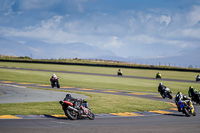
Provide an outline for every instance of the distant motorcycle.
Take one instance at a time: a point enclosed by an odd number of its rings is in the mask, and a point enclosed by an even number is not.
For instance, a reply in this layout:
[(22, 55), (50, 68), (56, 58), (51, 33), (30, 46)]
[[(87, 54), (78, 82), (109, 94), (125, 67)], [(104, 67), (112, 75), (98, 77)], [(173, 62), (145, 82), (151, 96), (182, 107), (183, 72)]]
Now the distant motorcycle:
[(181, 112), (187, 116), (190, 117), (191, 115), (196, 116), (196, 114), (194, 110), (194, 105), (193, 107), (192, 101), (187, 102), (189, 101), (179, 101), (177, 105), (180, 109)]
[(197, 76), (196, 78), (196, 82), (200, 81), (200, 76)]
[(161, 79), (161, 74), (157, 74), (156, 77), (156, 79)]
[(121, 71), (117, 73), (119, 75), (117, 76), (122, 76), (123, 75)]
[(166, 97), (170, 99), (174, 98), (172, 96), (172, 90), (171, 92), (169, 88), (165, 88), (165, 90), (163, 94), (164, 95), (160, 95), (164, 98), (166, 98)]
[(51, 87), (54, 88), (55, 87), (60, 88), (59, 79), (60, 78), (52, 78), (50, 79), (51, 85)]
[(89, 118), (90, 120), (94, 120), (95, 118), (94, 114), (89, 108), (89, 106), (87, 102), (82, 100), (79, 100), (73, 103), (69, 101), (60, 101), (60, 105), (61, 104), (66, 116), (70, 119), (73, 120), (75, 120), (79, 118)]

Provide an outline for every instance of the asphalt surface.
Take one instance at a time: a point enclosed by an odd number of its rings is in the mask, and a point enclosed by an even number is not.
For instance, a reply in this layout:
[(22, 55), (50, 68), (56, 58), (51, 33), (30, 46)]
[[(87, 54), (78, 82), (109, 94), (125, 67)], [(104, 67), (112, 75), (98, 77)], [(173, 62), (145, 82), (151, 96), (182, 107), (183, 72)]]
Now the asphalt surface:
[[(42, 119), (29, 119), (11, 120), (7, 119), (3, 120), (0, 120), (0, 125), (1, 133), (9, 133), (13, 132), (18, 133), (56, 133), (54, 132), (60, 133), (64, 133), (68, 132), (73, 133), (110, 133), (125, 133), (142, 132), (153, 133), (157, 132), (168, 133), (183, 133), (187, 132), (194, 133), (199, 133), (200, 125), (200, 120), (199, 116), (193, 117), (186, 117), (180, 113), (177, 113), (169, 115), (159, 115), (136, 117), (129, 117), (101, 118), (97, 118), (94, 120), (89, 120), (85, 119), (72, 121), (73, 120), (65, 119), (50, 118)], [(196, 114), (199, 114), (199, 106)]]
[[(38, 89), (34, 89), (28, 88), (14, 84), (0, 84), (0, 93), (4, 94), (2, 95), (0, 95), (0, 103), (15, 103), (32, 102), (41, 102), (54, 101), (58, 101), (63, 100), (67, 93), (66, 92), (52, 91)], [(74, 93), (69, 93), (75, 98), (87, 99), (89, 97), (84, 95)]]
[[(42, 85), (23, 83), (17, 83), (8, 81), (0, 81), (0, 85), (4, 86), (8, 86), (8, 89), (7, 87), (0, 89), (0, 93), (2, 93), (5, 95), (1, 95), (0, 98), (0, 103), (13, 102), (14, 101), (10, 99), (16, 99), (14, 98), (20, 99), (21, 95), (22, 97), (22, 102), (24, 102), (23, 99), (27, 99), (27, 96), (30, 96), (30, 99), (30, 101), (32, 101), (39, 98), (40, 99), (41, 97), (41, 100), (45, 101), (45, 99), (50, 101), (49, 97), (53, 98), (52, 99), (52, 101), (59, 101), (58, 99), (65, 97), (66, 93), (67, 92), (61, 92), (51, 91), (43, 90), (37, 89), (39, 90), (27, 88), (27, 90), (24, 88), (29, 87), (42, 88), (51, 89), (52, 89), (50, 85)], [(167, 102), (173, 102), (172, 100), (165, 98), (167, 99), (164, 99), (160, 98), (158, 93), (146, 93), (136, 92), (130, 93), (117, 91), (113, 91), (99, 90), (83, 88), (66, 87), (65, 87), (58, 88), (54, 88), (58, 90), (79, 91), (86, 92), (101, 93), (119, 95), (128, 96), (132, 96), (149, 99), (162, 101)], [(86, 99), (89, 97), (84, 97), (83, 95), (75, 94), (75, 92), (72, 96), (76, 98), (81, 98)], [(36, 92), (34, 94), (30, 93), (32, 92)], [(44, 100), (43, 97), (43, 93), (44, 95)], [(54, 94), (55, 92), (55, 96), (54, 98)], [(12, 88), (9, 87), (13, 86), (12, 87)], [(33, 98), (31, 98), (31, 97), (35, 97)], [(14, 91), (17, 90), (16, 92)]]

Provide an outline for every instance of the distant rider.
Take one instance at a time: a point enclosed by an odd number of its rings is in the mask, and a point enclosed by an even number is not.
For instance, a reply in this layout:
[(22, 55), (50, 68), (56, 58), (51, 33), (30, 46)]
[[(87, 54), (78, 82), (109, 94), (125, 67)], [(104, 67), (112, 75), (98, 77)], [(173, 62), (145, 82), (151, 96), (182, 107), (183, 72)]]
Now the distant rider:
[[(57, 78), (56, 74), (53, 74), (50, 79), (51, 85), (53, 89), (55, 85), (58, 89), (59, 87), (60, 89), (59, 81), (58, 80), (58, 76)], [(57, 84), (55, 84), (55, 83), (56, 83)]]
[(120, 75), (121, 77), (123, 73), (120, 68), (118, 71), (118, 77)]
[(192, 86), (190, 86), (188, 92), (188, 96), (191, 97), (192, 101), (197, 101), (198, 99), (199, 92)]
[(196, 78), (196, 81), (200, 81), (200, 78), (199, 73)]
[(161, 78), (162, 74), (161, 76), (161, 73), (158, 72), (156, 75), (156, 78)]
[(161, 96), (164, 97), (164, 93), (166, 89), (166, 86), (163, 85), (162, 82), (160, 82), (158, 88), (158, 92), (160, 92)]
[(54, 73), (50, 79), (50, 81), (53, 81), (57, 79), (56, 73), (55, 75)]

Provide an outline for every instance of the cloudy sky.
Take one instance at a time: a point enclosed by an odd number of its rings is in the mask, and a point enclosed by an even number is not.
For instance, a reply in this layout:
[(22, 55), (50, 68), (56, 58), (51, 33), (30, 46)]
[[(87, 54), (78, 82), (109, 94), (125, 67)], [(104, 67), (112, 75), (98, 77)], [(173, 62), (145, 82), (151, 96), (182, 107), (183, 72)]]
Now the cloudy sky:
[(3, 55), (30, 56), (34, 58), (96, 58), (109, 59), (124, 60), (132, 62), (147, 63), (152, 64), (157, 62), (175, 64), (183, 66), (193, 65), (200, 66), (200, 0), (0, 0), (0, 54)]

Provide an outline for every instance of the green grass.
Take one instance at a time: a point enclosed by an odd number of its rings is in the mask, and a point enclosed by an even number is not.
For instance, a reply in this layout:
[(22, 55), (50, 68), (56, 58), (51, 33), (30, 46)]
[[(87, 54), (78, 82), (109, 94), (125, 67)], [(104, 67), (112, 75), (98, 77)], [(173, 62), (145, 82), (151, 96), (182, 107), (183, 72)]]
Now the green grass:
[[(123, 91), (130, 92), (134, 91), (147, 92), (157, 92), (157, 88), (160, 80), (135, 79), (133, 78), (111, 77), (77, 74), (60, 73), (56, 73), (60, 80), (61, 87), (66, 86), (85, 88), (89, 88), (105, 90)], [(149, 100), (133, 97), (113, 95), (105, 94), (83, 93), (92, 97), (88, 101), (90, 105), (91, 110), (95, 113), (110, 113), (129, 112), (146, 111), (151, 110), (166, 109), (172, 107), (169, 104), (161, 102)], [(30, 114), (64, 114), (58, 102), (44, 102), (38, 103), (0, 104), (0, 114), (14, 114), (12, 115), (23, 114), (25, 115)], [(26, 63), (12, 63), (0, 62), (0, 66), (25, 68), (38, 69), (50, 70), (63, 71), (86, 72), (91, 73), (96, 73), (109, 74), (113, 75), (117, 73), (117, 68), (95, 67), (59, 65), (42, 64)], [(53, 73), (49, 72), (36, 71), (20, 70), (4, 69), (0, 69), (0, 80), (13, 81), (13, 82), (32, 83), (39, 84), (50, 85), (49, 79)], [(192, 85), (198, 90), (200, 89), (200, 83), (194, 83), (162, 81), (164, 85), (168, 87), (175, 93), (179, 91), (183, 92), (183, 94), (187, 94), (188, 87)], [(195, 77), (197, 73), (191, 72), (164, 71), (159, 71), (163, 74), (163, 78), (192, 80)], [(128, 69), (127, 69), (122, 69), (125, 75), (133, 76), (150, 77), (155, 77), (157, 70)]]
[[(88, 75), (72, 74), (60, 73), (56, 73), (60, 80), (61, 87), (64, 86), (74, 87), (85, 88), (89, 88), (105, 90), (129, 91), (153, 92), (157, 92), (157, 88), (160, 81), (161, 80), (151, 80), (128, 78), (114, 77), (98, 76)], [(1, 75), (0, 80), (5, 80), (17, 82), (33, 83), (37, 84), (41, 84), (50, 85), (50, 81), (49, 80), (52, 73), (48, 72), (31, 71), (23, 70), (0, 69), (0, 71)], [(192, 83), (180, 82), (162, 81), (164, 85), (168, 87), (175, 93), (179, 91), (184, 92), (182, 93), (187, 94), (188, 89), (191, 85), (195, 87), (196, 89), (200, 88), (200, 84), (198, 83)]]
[[(5, 62), (0, 62), (0, 67), (14, 67), (21, 68), (38, 69), (47, 70), (64, 71), (81, 72), (94, 73), (105, 74), (116, 75), (118, 70), (118, 68), (110, 67), (95, 67), (87, 66), (69, 65), (59, 65), (47, 64), (29, 63), (23, 63)], [(199, 73), (193, 72), (189, 72), (173, 71), (159, 70), (143, 69), (123, 68), (122, 70), (124, 75), (131, 76), (150, 77), (155, 77), (156, 73), (159, 71), (162, 75), (163, 78), (171, 79), (175, 79), (190, 80), (195, 81), (196, 75)]]
[[(154, 110), (167, 109), (171, 107), (172, 107), (172, 105), (162, 102), (152, 100), (148, 100), (140, 98), (132, 97), (128, 96), (124, 96), (107, 94), (89, 93), (85, 93), (81, 92), (83, 94), (90, 96), (89, 100), (88, 98), (87, 100), (89, 104), (90, 108), (95, 114), (108, 113), (130, 112), (147, 111)], [(54, 115), (52, 114), (64, 115), (64, 113), (61, 106), (58, 102), (35, 102), (31, 103), (14, 103), (0, 104), (0, 115), (40, 115), (45, 114)], [(80, 92), (76, 92), (79, 93), (81, 93)]]

